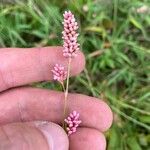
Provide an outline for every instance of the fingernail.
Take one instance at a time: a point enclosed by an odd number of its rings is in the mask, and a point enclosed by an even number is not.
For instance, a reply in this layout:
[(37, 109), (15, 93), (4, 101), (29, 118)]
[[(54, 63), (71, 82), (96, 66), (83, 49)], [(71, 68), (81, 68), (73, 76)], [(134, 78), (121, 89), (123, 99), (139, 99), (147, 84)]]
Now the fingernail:
[(60, 126), (50, 122), (44, 121), (37, 121), (36, 120), (35, 125), (42, 133), (45, 137), (49, 146), (49, 149), (52, 150), (68, 150), (69, 145), (68, 138), (65, 132)]

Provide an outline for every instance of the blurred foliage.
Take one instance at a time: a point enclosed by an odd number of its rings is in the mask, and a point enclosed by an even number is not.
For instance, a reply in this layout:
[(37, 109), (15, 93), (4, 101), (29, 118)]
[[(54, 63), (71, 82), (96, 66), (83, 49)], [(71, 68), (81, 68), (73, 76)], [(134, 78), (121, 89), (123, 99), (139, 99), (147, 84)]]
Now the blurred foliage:
[[(70, 9), (75, 15), (80, 25), (80, 36), (79, 41), (82, 49), (86, 56), (86, 68), (82, 74), (76, 78), (71, 80), (70, 91), (83, 93), (89, 95), (98, 97), (107, 101), (111, 107), (114, 113), (114, 123), (111, 129), (106, 134), (108, 141), (108, 150), (146, 150), (150, 149), (150, 103), (150, 87), (149, 83), (150, 79), (150, 0), (61, 0), (61, 2), (58, 0), (26, 0), (28, 1), (4, 2), (0, 4), (0, 47), (28, 47), (54, 45), (61, 45), (62, 17), (62, 13), (66, 10)], [(37, 85), (39, 87), (60, 89), (60, 86), (47, 83), (42, 83)]]

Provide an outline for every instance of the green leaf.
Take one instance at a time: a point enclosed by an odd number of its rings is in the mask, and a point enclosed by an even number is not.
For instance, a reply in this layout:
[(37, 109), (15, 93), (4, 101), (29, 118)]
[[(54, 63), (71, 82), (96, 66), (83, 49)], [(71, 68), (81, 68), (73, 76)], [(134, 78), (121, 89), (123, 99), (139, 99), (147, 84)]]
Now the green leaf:
[(150, 124), (150, 116), (142, 115), (141, 116), (140, 114), (139, 119), (141, 122)]
[(111, 129), (110, 133), (109, 137), (110, 136), (109, 142), (108, 145), (108, 149), (111, 150), (123, 150), (122, 147), (122, 139), (120, 138), (121, 134), (121, 133), (118, 127), (114, 125)]
[(83, 30), (90, 32), (95, 32), (100, 33), (104, 38), (106, 35), (107, 34), (105, 29), (104, 28), (104, 27), (97, 26), (99, 27), (95, 26), (90, 26), (88, 27), (87, 27)]
[(135, 136), (131, 136), (133, 137), (128, 137), (127, 139), (127, 143), (130, 149), (131, 150), (142, 150), (142, 149), (139, 144), (139, 143), (136, 138)]
[(130, 15), (129, 18), (130, 22), (137, 28), (141, 30), (142, 30), (142, 26), (134, 17)]

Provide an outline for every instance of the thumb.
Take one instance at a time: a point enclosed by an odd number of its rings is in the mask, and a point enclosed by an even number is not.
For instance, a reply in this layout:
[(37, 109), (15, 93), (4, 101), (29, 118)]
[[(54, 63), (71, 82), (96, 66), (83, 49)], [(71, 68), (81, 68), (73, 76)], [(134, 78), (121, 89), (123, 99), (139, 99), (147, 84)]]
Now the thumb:
[(49, 122), (33, 121), (35, 122), (19, 123), (13, 123), (1, 126), (0, 127), (0, 149), (7, 150), (28, 150), (26, 149), (35, 150), (68, 150), (69, 145), (67, 136), (64, 131), (61, 127), (53, 123)]

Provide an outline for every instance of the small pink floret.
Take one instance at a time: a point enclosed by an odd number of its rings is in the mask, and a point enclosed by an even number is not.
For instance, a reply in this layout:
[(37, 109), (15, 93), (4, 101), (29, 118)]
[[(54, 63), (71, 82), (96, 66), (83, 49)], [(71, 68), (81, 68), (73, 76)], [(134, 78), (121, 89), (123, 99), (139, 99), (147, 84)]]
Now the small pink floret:
[(67, 77), (67, 70), (66, 72), (64, 66), (56, 64), (53, 69), (54, 70), (51, 70), (53, 74), (53, 79), (62, 83)]
[(81, 123), (83, 121), (79, 120), (80, 115), (78, 115), (80, 114), (75, 111), (72, 111), (74, 112), (70, 113), (68, 117), (66, 118), (68, 119), (63, 120), (66, 122), (67, 126), (67, 129), (66, 127), (68, 134), (68, 136), (75, 132), (76, 132), (77, 128)]
[(63, 47), (64, 47), (63, 51), (63, 55), (66, 57), (70, 57), (72, 58), (77, 56), (77, 52), (79, 49), (79, 43), (77, 42), (77, 38), (79, 34), (77, 33), (77, 29), (79, 28), (74, 16), (71, 11), (65, 11), (64, 15), (63, 13), (64, 19), (63, 23), (64, 27), (64, 31), (62, 32), (63, 36), (62, 39), (63, 37), (63, 43), (64, 41)]

